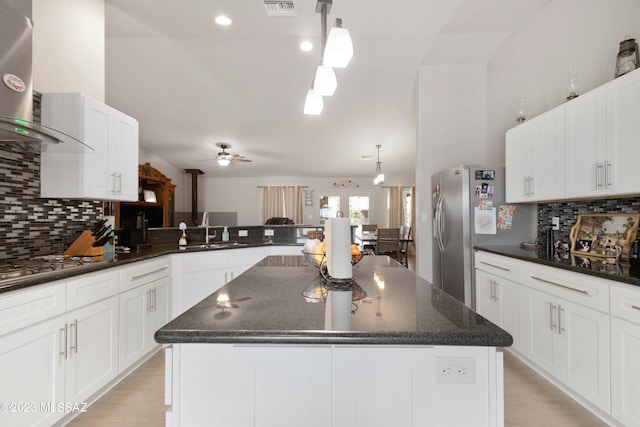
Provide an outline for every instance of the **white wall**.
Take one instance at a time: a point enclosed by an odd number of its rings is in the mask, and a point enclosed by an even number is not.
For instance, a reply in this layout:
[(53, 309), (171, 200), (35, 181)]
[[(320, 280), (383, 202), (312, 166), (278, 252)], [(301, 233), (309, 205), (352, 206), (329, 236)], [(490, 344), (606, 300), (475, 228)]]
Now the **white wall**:
[(640, 0), (555, 0), (517, 29), (488, 64), (487, 138), (489, 155), (504, 162), (504, 136), (506, 131), (516, 125), (515, 119), (521, 97), (526, 97), (526, 116), (531, 118), (564, 102), (568, 92), (569, 68), (576, 67), (579, 86), (582, 93), (614, 79), (615, 64), (620, 42), (628, 35), (640, 40)]
[[(516, 125), (515, 119), (521, 97), (526, 97), (526, 116), (531, 118), (564, 102), (566, 98), (570, 67), (576, 67), (581, 93), (614, 79), (615, 61), (620, 42), (628, 35), (640, 40), (640, 0), (556, 0), (520, 25), (486, 66), (486, 81), (483, 86), (478, 80), (483, 73), (482, 66), (471, 65), (449, 66), (426, 66), (420, 69), (419, 94), (418, 153), (416, 173), (417, 197), (417, 274), (431, 281), (431, 202), (429, 180), (433, 171), (454, 164), (473, 162), (489, 162), (496, 165), (504, 165), (504, 133)], [(484, 107), (469, 99), (477, 96), (486, 103)], [(476, 121), (484, 115), (487, 124), (483, 126)]]
[(416, 243), (416, 272), (428, 281), (432, 281), (432, 203), (430, 179), (433, 173), (458, 164), (482, 164), (487, 162), (486, 153), (486, 67), (482, 65), (465, 64), (463, 65), (446, 65), (424, 66), (420, 68), (419, 85), (419, 111), (416, 179), (416, 229), (414, 236)]
[[(238, 225), (258, 225), (262, 223), (261, 212), (261, 190), (258, 186), (283, 185), (296, 185), (307, 186), (306, 190), (314, 190), (314, 206), (305, 209), (305, 224), (318, 224), (317, 214), (319, 193), (328, 192), (334, 193), (349, 192), (359, 192), (372, 198), (371, 220), (376, 222), (380, 226), (386, 226), (388, 220), (387, 201), (388, 190), (384, 188), (375, 188), (372, 183), (373, 177), (361, 178), (349, 178), (354, 182), (358, 184), (359, 188), (340, 189), (333, 186), (333, 182), (340, 182), (346, 178), (281, 177), (238, 178), (219, 178), (200, 175), (198, 184), (199, 196), (198, 211), (206, 210), (210, 212), (238, 212)], [(386, 181), (391, 185), (411, 186), (415, 183), (386, 177)], [(188, 190), (190, 198), (191, 185), (189, 180)]]
[(105, 102), (105, 9), (104, 0), (32, 0), (32, 16), (34, 28), (34, 89), (40, 92), (82, 92), (100, 101)]

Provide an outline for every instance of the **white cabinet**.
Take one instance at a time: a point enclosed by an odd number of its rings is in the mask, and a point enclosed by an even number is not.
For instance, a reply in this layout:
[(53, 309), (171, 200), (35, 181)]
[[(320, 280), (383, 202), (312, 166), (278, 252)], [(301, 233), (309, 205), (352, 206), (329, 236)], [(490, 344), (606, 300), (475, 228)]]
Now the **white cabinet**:
[(118, 298), (115, 296), (75, 310), (67, 314), (65, 328), (68, 345), (66, 355), (66, 379), (65, 398), (67, 402), (82, 402), (86, 400), (118, 375)]
[(611, 388), (612, 414), (614, 418), (627, 426), (640, 426), (640, 367), (639, 361), (640, 357), (640, 289), (630, 286), (611, 284), (611, 313), (613, 317), (611, 321)]
[(261, 246), (256, 248), (244, 248), (203, 251), (186, 254), (182, 254), (175, 256), (173, 264), (173, 317), (179, 315), (222, 287), (242, 273), (264, 258), (264, 250)]
[(513, 349), (524, 354), (525, 335), (526, 331), (525, 324), (525, 293), (522, 285), (492, 274), (482, 271), (476, 270), (476, 311), (480, 314), (512, 335), (514, 341), (512, 345)]
[(136, 120), (112, 108), (81, 93), (44, 93), (42, 99), (42, 123), (72, 136), (84, 142), (95, 150), (72, 154), (64, 144), (51, 145), (41, 155), (41, 196), (101, 200), (136, 201), (138, 197), (138, 124)]
[(506, 202), (528, 202), (558, 199), (564, 197), (564, 112), (563, 107), (558, 107), (516, 127), (508, 131), (506, 135)]
[(565, 198), (571, 198), (591, 196), (601, 196), (608, 190), (605, 171), (608, 171), (606, 128), (606, 87), (600, 87), (568, 102), (565, 106)]
[(640, 155), (640, 123), (638, 119), (640, 112), (640, 72), (636, 71), (627, 74), (616, 79), (606, 85), (607, 93), (607, 158), (605, 166), (605, 184), (610, 194), (637, 194), (640, 190), (640, 184), (637, 178), (637, 160)]
[(121, 374), (157, 346), (154, 337), (155, 331), (168, 322), (169, 314), (169, 294), (171, 281), (169, 277), (163, 277), (120, 294), (119, 299), (120, 316), (119, 321), (119, 370)]
[(65, 380), (65, 363), (64, 354), (66, 350), (63, 335), (64, 316), (58, 316), (0, 337), (0, 401), (21, 404), (35, 403), (37, 407), (29, 407), (25, 410), (13, 412), (0, 411), (0, 426), (48, 426), (63, 417), (63, 413), (54, 411), (48, 412), (41, 410), (41, 404), (64, 402)]
[(532, 361), (567, 385), (573, 390), (606, 412), (610, 411), (609, 350), (609, 315), (530, 288), (525, 290), (526, 300), (526, 320), (527, 332), (526, 356)]

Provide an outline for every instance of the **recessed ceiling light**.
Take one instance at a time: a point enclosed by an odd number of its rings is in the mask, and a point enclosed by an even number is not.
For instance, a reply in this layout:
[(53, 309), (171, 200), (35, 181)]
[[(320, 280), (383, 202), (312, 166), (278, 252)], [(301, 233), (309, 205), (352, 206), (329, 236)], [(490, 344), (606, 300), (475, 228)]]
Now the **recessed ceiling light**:
[(222, 26), (227, 26), (231, 25), (232, 21), (230, 18), (224, 15), (220, 15), (215, 18), (215, 23)]
[(306, 52), (308, 52), (312, 50), (313, 48), (313, 44), (309, 41), (303, 41), (300, 45), (300, 49)]

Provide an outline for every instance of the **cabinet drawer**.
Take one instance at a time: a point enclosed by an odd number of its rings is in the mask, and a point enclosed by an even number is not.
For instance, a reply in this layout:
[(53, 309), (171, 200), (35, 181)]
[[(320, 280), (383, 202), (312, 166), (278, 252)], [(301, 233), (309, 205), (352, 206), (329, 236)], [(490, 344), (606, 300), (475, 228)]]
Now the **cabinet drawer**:
[(524, 264), (522, 261), (511, 258), (480, 251), (476, 251), (475, 256), (475, 268), (481, 270), (491, 273), (500, 277), (506, 278), (515, 282), (522, 283), (524, 282)]
[(616, 317), (640, 324), (640, 287), (635, 287), (631, 285), (625, 286), (626, 285), (611, 284), (610, 289), (611, 306), (610, 307), (612, 315)]
[(119, 292), (123, 292), (151, 282), (170, 275), (170, 266), (169, 257), (165, 256), (164, 257), (148, 261), (136, 263), (129, 267), (125, 267), (120, 270), (119, 277)]
[(66, 309), (65, 298), (65, 282), (55, 282), (45, 285), (41, 285), (31, 288), (9, 292), (0, 297), (0, 336), (8, 333), (64, 313)]
[(86, 274), (79, 277), (67, 281), (66, 295), (67, 297), (67, 310), (71, 310), (112, 296), (116, 295), (118, 291), (118, 272), (112, 269), (111, 271)]
[(530, 263), (525, 266), (525, 284), (530, 287), (552, 295), (557, 296), (584, 306), (596, 309), (605, 313), (609, 313), (609, 282), (605, 280), (589, 276), (584, 274), (571, 272), (556, 268)]

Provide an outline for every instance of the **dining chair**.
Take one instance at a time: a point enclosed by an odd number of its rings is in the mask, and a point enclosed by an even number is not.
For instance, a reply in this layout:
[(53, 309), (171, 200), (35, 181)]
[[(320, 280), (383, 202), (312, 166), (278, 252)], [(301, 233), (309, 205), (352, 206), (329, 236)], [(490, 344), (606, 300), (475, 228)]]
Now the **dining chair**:
[(401, 226), (400, 229), (400, 237), (398, 258), (399, 262), (408, 267), (408, 260), (407, 256), (411, 237), (411, 226)]
[[(364, 243), (363, 241), (363, 253), (370, 254), (375, 254), (377, 249), (376, 246), (376, 242), (372, 242)], [(364, 233), (375, 234), (377, 231), (377, 224), (362, 224), (362, 232)]]
[(379, 228), (377, 232), (377, 246), (376, 253), (389, 255), (396, 259), (397, 259), (399, 255), (400, 233), (400, 228)]

